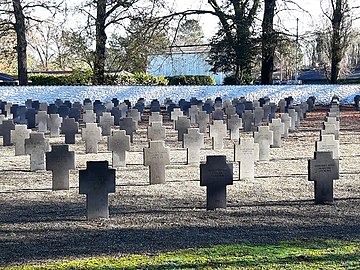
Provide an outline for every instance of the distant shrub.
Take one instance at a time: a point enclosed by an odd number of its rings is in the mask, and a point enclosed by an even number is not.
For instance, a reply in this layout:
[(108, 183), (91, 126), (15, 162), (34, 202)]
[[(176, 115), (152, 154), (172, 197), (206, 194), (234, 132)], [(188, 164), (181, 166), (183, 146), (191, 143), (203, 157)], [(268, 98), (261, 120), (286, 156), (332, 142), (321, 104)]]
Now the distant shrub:
[(201, 75), (180, 75), (178, 76), (173, 76), (165, 77), (168, 79), (169, 83), (169, 85), (215, 85), (216, 83), (215, 78), (211, 76)]
[(29, 76), (29, 80), (31, 80), (31, 85), (88, 85), (91, 81), (91, 72), (81, 71), (74, 71), (70, 74), (30, 74)]
[[(74, 71), (70, 74), (62, 74), (58, 75), (48, 74), (33, 74), (28, 77), (32, 81), (30, 85), (87, 85), (91, 84), (92, 78), (92, 73), (89, 71), (86, 72), (82, 71)], [(164, 76), (157, 77), (156, 76), (140, 73), (139, 74), (127, 75), (105, 74), (104, 85), (168, 85), (168, 81)]]

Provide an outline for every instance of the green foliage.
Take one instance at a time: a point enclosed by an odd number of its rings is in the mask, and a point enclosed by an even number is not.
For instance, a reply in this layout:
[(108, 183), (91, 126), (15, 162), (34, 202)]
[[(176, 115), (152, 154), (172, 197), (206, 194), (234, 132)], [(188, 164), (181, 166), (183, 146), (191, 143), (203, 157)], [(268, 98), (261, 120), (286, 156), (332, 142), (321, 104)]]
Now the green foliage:
[[(92, 73), (89, 71), (73, 71), (73, 74), (63, 75), (56, 75), (42, 74), (30, 75), (29, 77), (32, 82), (31, 85), (87, 85), (91, 84)], [(127, 75), (105, 74), (105, 85), (168, 85), (168, 81), (164, 76), (156, 77), (151, 75), (139, 73), (132, 75)]]
[(360, 241), (345, 241), (312, 239), (303, 241), (305, 240), (288, 241), (270, 245), (262, 244), (257, 245), (247, 244), (240, 244), (207, 248), (189, 249), (159, 254), (154, 256), (134, 255), (122, 258), (96, 258), (65, 262), (48, 265), (15, 267), (6, 269), (20, 270), (53, 269), (63, 270), (66, 269), (121, 269), (125, 270), (146, 269), (150, 270), (161, 269), (229, 269), (306, 269), (360, 269)]
[(169, 83), (169, 85), (215, 85), (216, 83), (215, 79), (211, 76), (201, 75), (194, 75), (196, 76), (190, 75), (182, 75), (178, 76), (173, 76), (165, 77), (168, 79)]
[(32, 81), (31, 85), (87, 85), (90, 83), (91, 77), (91, 72), (87, 71), (74, 71), (70, 74), (53, 75), (45, 74), (37, 74), (29, 75), (29, 79)]

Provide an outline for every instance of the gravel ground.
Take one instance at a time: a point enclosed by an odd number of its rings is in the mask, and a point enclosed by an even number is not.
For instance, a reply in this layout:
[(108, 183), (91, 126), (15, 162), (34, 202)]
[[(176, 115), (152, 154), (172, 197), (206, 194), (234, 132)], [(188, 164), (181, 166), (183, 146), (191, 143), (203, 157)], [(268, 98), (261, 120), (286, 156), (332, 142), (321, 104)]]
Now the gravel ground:
[[(340, 179), (335, 181), (334, 187), (335, 205), (313, 205), (313, 182), (307, 181), (307, 160), (313, 157), (313, 153), (325, 113), (324, 108), (317, 108), (302, 124), (298, 131), (294, 132), (284, 141), (282, 149), (272, 149), (270, 162), (256, 163), (255, 179), (251, 181), (238, 181), (238, 165), (234, 164), (234, 184), (228, 187), (228, 208), (206, 212), (206, 188), (199, 185), (199, 166), (186, 166), (186, 152), (177, 141), (176, 132), (171, 129), (172, 124), (165, 119), (168, 139), (165, 144), (171, 148), (171, 163), (166, 170), (167, 184), (149, 186), (148, 181), (148, 168), (142, 165), (142, 148), (147, 146), (145, 124), (141, 123), (128, 156), (128, 165), (116, 171), (116, 193), (109, 195), (110, 219), (86, 220), (85, 195), (78, 194), (78, 170), (71, 171), (70, 191), (51, 191), (51, 172), (30, 172), (29, 156), (14, 156), (14, 147), (0, 147), (0, 266), (45, 263), (51, 260), (62, 260), (100, 256), (121, 256), (132, 253), (150, 254), (182, 248), (199, 247), (243, 242), (256, 243), (274, 243), (282, 240), (318, 237), (342, 239), (360, 239), (360, 190), (359, 186), (360, 158), (360, 113), (348, 108), (342, 108), (340, 142)], [(85, 146), (78, 134), (76, 144), (69, 147), (76, 152), (77, 169), (85, 169), (87, 160), (111, 160), (111, 155), (106, 149), (104, 137), (97, 155), (84, 153)], [(226, 150), (211, 151), (211, 140), (206, 138), (205, 148), (201, 152), (201, 159), (205, 160), (206, 155), (226, 154), (229, 161), (233, 161), (233, 142), (226, 138)], [(64, 143), (64, 137), (50, 139), (50, 143)], [(241, 136), (252, 136), (243, 132)]]

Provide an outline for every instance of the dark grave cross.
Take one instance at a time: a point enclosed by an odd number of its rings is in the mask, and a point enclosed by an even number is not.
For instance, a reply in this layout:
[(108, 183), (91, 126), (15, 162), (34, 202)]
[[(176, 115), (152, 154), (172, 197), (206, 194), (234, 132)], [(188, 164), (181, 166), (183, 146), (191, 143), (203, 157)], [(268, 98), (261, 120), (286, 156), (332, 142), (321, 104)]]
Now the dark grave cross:
[(61, 126), (61, 130), (64, 135), (65, 133), (65, 143), (68, 144), (75, 144), (75, 135), (78, 133), (79, 125), (75, 120), (74, 118), (65, 118), (62, 123)]
[(79, 170), (79, 194), (86, 194), (86, 200), (87, 218), (88, 220), (98, 218), (109, 218), (108, 195), (110, 193), (115, 193), (115, 175), (116, 169), (108, 169), (108, 161), (87, 161), (87, 166), (86, 170)]
[(36, 110), (32, 108), (31, 108), (27, 109), (27, 110), (25, 114), (25, 116), (27, 120), (27, 127), (30, 129), (32, 129), (36, 127)]
[(184, 134), (186, 133), (188, 128), (191, 126), (190, 121), (187, 117), (188, 116), (180, 116), (179, 115), (178, 120), (175, 121), (175, 128), (178, 132), (178, 141), (183, 141)]
[(111, 110), (111, 114), (114, 118), (114, 124), (115, 126), (119, 126), (120, 125), (120, 121), (122, 117), (122, 111), (118, 108), (120, 107), (113, 107)]
[(254, 113), (250, 110), (245, 110), (242, 115), (243, 131), (248, 132), (248, 131), (252, 131), (252, 126), (254, 119)]
[(339, 179), (339, 159), (333, 159), (331, 152), (314, 152), (314, 159), (308, 161), (308, 177), (309, 181), (315, 181), (314, 184), (315, 204), (330, 204), (334, 202), (333, 193), (333, 179)]
[(49, 107), (48, 105), (47, 111), (49, 115), (53, 114), (57, 114), (58, 112), (58, 107), (54, 104), (49, 104)]
[(124, 117), (126, 118), (121, 119), (120, 124), (120, 128), (121, 130), (125, 130), (127, 135), (130, 135), (130, 141), (132, 144), (133, 140), (133, 134), (136, 130), (136, 122), (132, 119), (134, 118), (128, 117)]
[(207, 156), (205, 164), (200, 164), (200, 186), (207, 186), (207, 210), (214, 210), (217, 208), (226, 208), (226, 185), (233, 185), (233, 165), (226, 162), (226, 156), (221, 155), (219, 156)]
[(76, 122), (78, 122), (80, 118), (81, 110), (81, 109), (73, 107), (71, 108), (70, 109), (69, 114), (69, 118), (74, 118)]
[(14, 123), (19, 124), (26, 124), (27, 126), (26, 112), (27, 110), (25, 106), (19, 106), (17, 109), (17, 117), (14, 116)]
[(52, 151), (46, 153), (46, 170), (52, 170), (52, 190), (69, 190), (70, 186), (69, 185), (69, 170), (75, 169), (75, 151), (69, 151), (69, 146), (66, 144), (62, 145), (52, 145)]
[(149, 176), (150, 184), (161, 184), (165, 183), (165, 166), (170, 164), (170, 149), (165, 146), (164, 141), (149, 141), (149, 148), (144, 148), (143, 156), (144, 164), (145, 166), (149, 166)]
[(15, 125), (13, 121), (14, 120), (3, 120), (1, 125), (0, 123), (0, 134), (3, 138), (3, 146), (8, 146), (12, 145), (11, 140), (11, 130), (15, 130)]
[(66, 105), (64, 104), (59, 107), (58, 108), (58, 112), (59, 116), (63, 118), (63, 119), (69, 116), (70, 108)]

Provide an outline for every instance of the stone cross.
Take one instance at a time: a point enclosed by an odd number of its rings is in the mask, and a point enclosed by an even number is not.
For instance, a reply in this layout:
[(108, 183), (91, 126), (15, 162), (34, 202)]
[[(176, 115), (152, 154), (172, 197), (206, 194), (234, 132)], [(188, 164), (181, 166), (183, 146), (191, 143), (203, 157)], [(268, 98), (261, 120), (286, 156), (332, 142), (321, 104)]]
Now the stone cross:
[(239, 140), (239, 131), (242, 127), (242, 118), (238, 118), (240, 117), (236, 114), (234, 114), (230, 116), (227, 121), (227, 129), (230, 130), (230, 139), (233, 140)]
[(133, 118), (133, 120), (137, 123), (139, 123), (141, 120), (141, 113), (136, 109), (130, 109), (127, 116)]
[(291, 128), (291, 123), (292, 119), (291, 118), (288, 114), (289, 113), (281, 113), (281, 122), (284, 123), (284, 133), (282, 135), (283, 138), (288, 138), (289, 132), (290, 126)]
[(162, 124), (161, 122), (152, 122), (151, 127), (150, 125), (147, 129), (147, 133), (148, 139), (153, 141), (160, 140), (165, 140), (166, 136), (166, 129)]
[(333, 203), (333, 179), (339, 179), (339, 159), (333, 159), (331, 152), (315, 152), (314, 159), (308, 161), (308, 177), (309, 181), (315, 181), (314, 184), (315, 204), (329, 204)]
[(24, 155), (26, 154), (25, 147), (25, 139), (26, 139), (30, 138), (30, 134), (31, 130), (29, 129), (27, 129), (27, 125), (15, 125), (15, 130), (11, 130), (11, 141), (14, 145), (15, 143), (15, 156)]
[(321, 135), (321, 139), (320, 141), (316, 141), (316, 151), (319, 152), (332, 152), (332, 155), (334, 159), (339, 159), (340, 155), (339, 145), (339, 141), (337, 140), (335, 140), (335, 136), (332, 134), (329, 134), (325, 135)]
[(4, 137), (3, 138), (3, 146), (8, 146), (12, 145), (11, 140), (11, 130), (15, 130), (15, 126), (13, 120), (3, 120), (1, 124), (0, 125), (0, 136)]
[(127, 117), (120, 120), (120, 128), (121, 130), (125, 130), (127, 135), (130, 135), (130, 140), (132, 144), (133, 141), (133, 135), (134, 133), (137, 129), (137, 125), (136, 121), (132, 120), (134, 119), (130, 117)]
[(97, 123), (86, 123), (86, 127), (82, 129), (82, 138), (85, 142), (86, 148), (85, 152), (88, 153), (98, 153), (98, 143), (102, 138), (101, 132), (101, 128), (97, 126)]
[(258, 143), (259, 145), (259, 160), (262, 161), (267, 161), (269, 160), (270, 146), (273, 145), (273, 131), (270, 131), (268, 126), (259, 126), (257, 132), (254, 132), (254, 142)]
[(325, 118), (326, 123), (333, 124), (335, 124), (336, 128), (336, 130), (338, 130), (339, 132), (340, 128), (340, 121), (336, 118), (338, 117), (326, 117), (326, 120)]
[(187, 150), (187, 164), (199, 164), (200, 162), (200, 149), (205, 146), (204, 145), (204, 134), (199, 132), (199, 128), (189, 128), (187, 134), (184, 134), (183, 147), (188, 149)]
[[(224, 118), (224, 113), (221, 107), (216, 107), (214, 111), (211, 114), (213, 120), (223, 120)], [(221, 104), (219, 105), (221, 106)]]
[(197, 123), (197, 117), (199, 113), (199, 109), (197, 105), (191, 105), (190, 110), (189, 108), (189, 112), (190, 122), (193, 123)]
[(188, 128), (190, 128), (190, 120), (186, 117), (188, 116), (179, 116), (177, 121), (176, 119), (175, 122), (175, 128), (178, 132), (178, 141), (183, 141), (183, 137), (186, 132), (187, 132)]
[(149, 124), (150, 126), (152, 122), (161, 122), (162, 124), (163, 120), (163, 116), (159, 113), (161, 112), (152, 112), (150, 116), (149, 117)]
[(226, 208), (226, 185), (233, 185), (233, 165), (226, 162), (226, 156), (220, 155), (222, 156), (206, 156), (206, 163), (200, 165), (200, 186), (207, 186), (207, 210), (214, 210), (217, 208)]
[(299, 125), (298, 115), (295, 110), (296, 109), (288, 109), (288, 113), (291, 118), (291, 122), (290, 131), (292, 131), (296, 130), (296, 129)]
[(281, 136), (284, 134), (285, 128), (285, 124), (281, 122), (281, 119), (279, 118), (275, 119), (272, 119), (271, 123), (269, 124), (269, 128), (272, 132), (273, 130), (273, 143), (271, 146), (271, 147), (276, 148), (280, 148), (282, 144)]
[(92, 123), (96, 122), (96, 114), (92, 111), (94, 110), (86, 110), (84, 114), (83, 115), (83, 122), (86, 123)]
[(36, 121), (38, 132), (41, 132), (46, 133), (48, 130), (48, 121), (49, 117), (46, 111), (38, 111), (36, 117)]
[(60, 127), (62, 122), (62, 118), (57, 114), (50, 114), (49, 116), (48, 123), (48, 127), (50, 130), (50, 137), (58, 137), (60, 134)]
[(256, 107), (254, 110), (254, 123), (255, 127), (260, 126), (264, 117), (264, 109), (261, 107)]
[(207, 129), (209, 122), (209, 114), (205, 111), (199, 111), (197, 118), (197, 122), (199, 129), (200, 132), (205, 134), (206, 132), (207, 134)]
[(86, 200), (87, 218), (88, 220), (98, 218), (109, 218), (108, 195), (110, 193), (115, 193), (115, 185), (116, 175), (115, 177), (116, 169), (108, 169), (108, 161), (87, 161), (87, 170), (79, 170), (79, 194), (86, 194)]
[(126, 157), (127, 151), (130, 151), (130, 136), (126, 135), (126, 131), (124, 130), (117, 130), (113, 131), (111, 136), (108, 137), (108, 150), (112, 152), (112, 167), (117, 167), (126, 166)]
[(259, 145), (258, 143), (254, 143), (254, 138), (250, 137), (249, 138), (245, 137), (247, 138), (240, 138), (240, 143), (234, 145), (234, 160), (239, 163), (239, 180), (243, 180), (247, 179), (251, 180), (254, 179), (254, 164), (257, 159), (258, 159), (259, 155)]
[(74, 118), (65, 118), (62, 123), (61, 126), (61, 130), (64, 135), (65, 133), (65, 144), (75, 144), (75, 135), (78, 133), (79, 125), (75, 120)]
[(165, 183), (165, 166), (170, 164), (170, 149), (165, 146), (164, 141), (149, 141), (149, 148), (144, 148), (144, 165), (149, 167), (149, 176), (150, 184), (161, 184)]
[(46, 153), (46, 170), (52, 170), (52, 190), (69, 190), (70, 187), (69, 182), (69, 170), (75, 170), (75, 151), (69, 151), (69, 147), (66, 143), (62, 145), (52, 145), (52, 151)]
[(176, 122), (181, 115), (181, 117), (185, 116), (183, 114), (183, 110), (182, 112), (181, 108), (174, 108), (172, 112), (171, 111), (170, 120), (174, 121), (173, 122), (173, 128), (175, 128)]
[(32, 171), (41, 170), (45, 170), (45, 152), (49, 151), (50, 147), (48, 139), (45, 139), (45, 137), (43, 133), (30, 133), (30, 137), (27, 139), (25, 139), (25, 148), (26, 154), (30, 155), (30, 170)]
[(323, 129), (322, 129), (320, 134), (322, 135), (333, 134), (335, 136), (335, 140), (339, 140), (339, 131), (335, 123), (331, 123), (325, 122), (323, 124)]
[(114, 116), (112, 116), (110, 112), (103, 112), (103, 114), (104, 115), (100, 116), (100, 125), (102, 129), (102, 134), (103, 136), (107, 136), (111, 135), (111, 128), (114, 124)]
[(223, 149), (224, 145), (224, 141), (223, 141), (227, 134), (227, 131), (226, 126), (223, 122), (222, 120), (214, 120), (213, 123), (213, 125), (210, 125), (210, 136), (212, 139), (212, 149), (214, 150)]
[(252, 111), (250, 110), (245, 110), (242, 115), (243, 130), (246, 132), (251, 131), (252, 131), (252, 124), (254, 120), (254, 115)]

